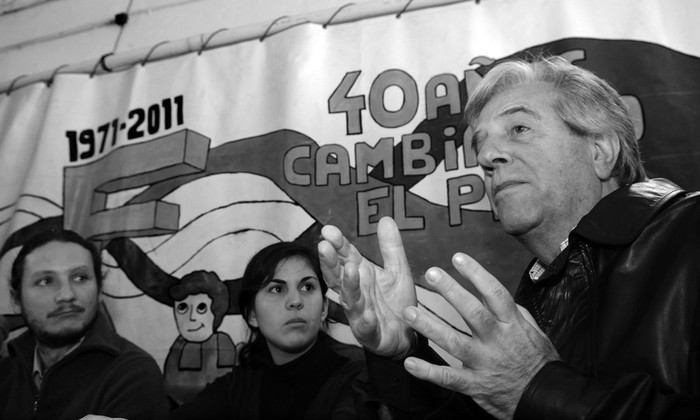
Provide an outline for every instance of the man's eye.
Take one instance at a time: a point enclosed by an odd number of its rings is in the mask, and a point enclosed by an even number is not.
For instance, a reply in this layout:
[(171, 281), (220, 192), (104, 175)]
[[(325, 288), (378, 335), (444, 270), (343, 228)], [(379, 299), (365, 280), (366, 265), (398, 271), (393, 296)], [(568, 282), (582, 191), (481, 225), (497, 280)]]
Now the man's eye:
[(52, 282), (52, 278), (50, 277), (41, 277), (43, 278), (39, 278), (35, 283), (36, 285), (41, 286), (46, 286), (51, 284)]
[(186, 303), (182, 302), (176, 305), (176, 310), (178, 313), (183, 314), (187, 312), (188, 310), (188, 306)]
[(91, 278), (86, 274), (78, 274), (74, 276), (73, 280), (76, 282), (85, 282), (89, 280)]
[(202, 303), (204, 302), (198, 304), (196, 309), (197, 313), (202, 314), (206, 313), (207, 311), (207, 307), (206, 303)]
[(514, 134), (521, 134), (529, 130), (529, 128), (525, 126), (521, 125), (516, 125), (511, 129)]

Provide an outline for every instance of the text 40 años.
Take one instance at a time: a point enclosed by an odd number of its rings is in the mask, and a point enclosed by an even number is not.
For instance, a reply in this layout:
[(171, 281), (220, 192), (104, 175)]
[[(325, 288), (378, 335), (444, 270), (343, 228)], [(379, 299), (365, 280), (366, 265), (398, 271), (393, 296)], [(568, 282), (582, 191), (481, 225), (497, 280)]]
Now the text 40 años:
[(104, 152), (107, 147), (111, 148), (115, 146), (120, 133), (125, 132), (127, 140), (139, 139), (147, 135), (153, 135), (162, 130), (166, 130), (184, 124), (184, 96), (180, 95), (173, 98), (167, 98), (146, 108), (136, 108), (129, 111), (126, 121), (116, 118), (94, 129), (90, 128), (81, 130), (66, 130), (69, 148), (69, 161), (73, 162), (83, 159), (87, 159)]

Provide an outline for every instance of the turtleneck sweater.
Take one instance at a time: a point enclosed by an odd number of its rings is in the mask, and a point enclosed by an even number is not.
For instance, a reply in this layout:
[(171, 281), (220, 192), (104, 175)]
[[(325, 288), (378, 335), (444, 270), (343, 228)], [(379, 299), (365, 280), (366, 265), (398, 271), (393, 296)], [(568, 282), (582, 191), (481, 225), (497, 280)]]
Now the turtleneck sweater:
[(175, 419), (259, 419), (263, 420), (334, 419), (355, 419), (354, 400), (352, 386), (353, 379), (364, 369), (364, 361), (352, 361), (334, 352), (330, 347), (332, 339), (322, 332), (312, 347), (296, 359), (283, 365), (275, 365), (265, 345), (265, 356), (259, 366), (238, 366), (230, 373), (219, 378), (209, 385), (191, 401), (172, 412), (170, 418)]

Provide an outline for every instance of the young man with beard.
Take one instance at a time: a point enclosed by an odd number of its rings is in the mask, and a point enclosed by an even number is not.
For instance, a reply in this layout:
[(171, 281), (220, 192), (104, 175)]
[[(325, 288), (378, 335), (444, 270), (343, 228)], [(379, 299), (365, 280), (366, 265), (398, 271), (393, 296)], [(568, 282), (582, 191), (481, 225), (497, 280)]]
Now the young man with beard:
[(99, 296), (103, 279), (99, 252), (91, 243), (72, 231), (53, 229), (40, 232), (26, 242), (16, 257), (11, 270), (10, 287), (13, 303), (24, 319), (28, 330), (8, 344), (9, 357), (0, 361), (0, 419), (78, 419), (89, 414), (98, 414), (135, 420), (160, 418), (167, 413), (168, 407), (161, 373), (153, 358), (137, 346), (118, 335), (105, 316), (99, 310)]

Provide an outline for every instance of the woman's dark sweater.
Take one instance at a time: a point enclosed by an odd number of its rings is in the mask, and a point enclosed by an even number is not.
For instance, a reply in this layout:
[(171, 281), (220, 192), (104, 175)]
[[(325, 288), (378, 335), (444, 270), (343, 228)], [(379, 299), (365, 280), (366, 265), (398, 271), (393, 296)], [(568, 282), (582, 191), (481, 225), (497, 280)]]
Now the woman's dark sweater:
[(352, 361), (335, 353), (330, 347), (332, 338), (321, 332), (311, 349), (298, 358), (286, 364), (278, 366), (273, 363), (265, 345), (265, 354), (258, 366), (238, 366), (230, 373), (219, 378), (209, 385), (192, 400), (171, 413), (171, 419), (271, 419), (335, 419), (333, 420), (357, 418), (352, 387), (353, 380), (364, 368), (364, 361)]

